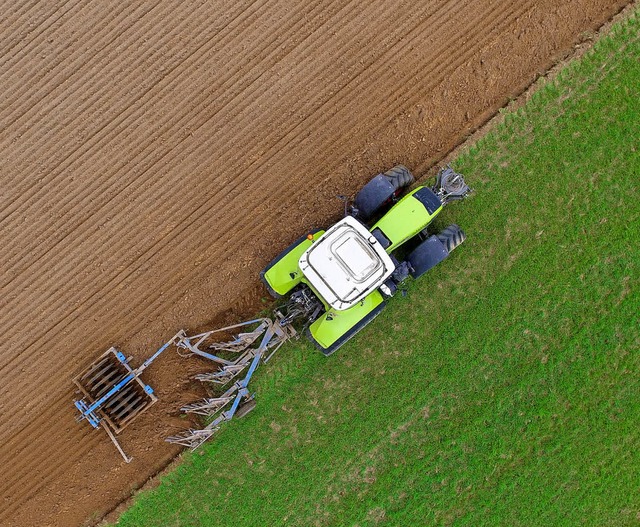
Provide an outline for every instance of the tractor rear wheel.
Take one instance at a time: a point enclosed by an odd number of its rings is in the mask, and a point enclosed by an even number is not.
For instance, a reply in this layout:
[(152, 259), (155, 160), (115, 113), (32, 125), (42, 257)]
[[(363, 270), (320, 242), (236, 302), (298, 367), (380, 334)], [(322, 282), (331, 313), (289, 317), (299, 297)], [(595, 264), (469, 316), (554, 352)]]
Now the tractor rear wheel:
[(436, 235), (438, 239), (445, 247), (450, 254), (457, 246), (458, 246), (465, 241), (466, 235), (462, 229), (456, 224), (451, 224), (439, 233)]
[(383, 175), (387, 178), (394, 187), (396, 194), (403, 189), (411, 185), (415, 180), (414, 176), (411, 173), (405, 166), (401, 165), (397, 165), (384, 173)]

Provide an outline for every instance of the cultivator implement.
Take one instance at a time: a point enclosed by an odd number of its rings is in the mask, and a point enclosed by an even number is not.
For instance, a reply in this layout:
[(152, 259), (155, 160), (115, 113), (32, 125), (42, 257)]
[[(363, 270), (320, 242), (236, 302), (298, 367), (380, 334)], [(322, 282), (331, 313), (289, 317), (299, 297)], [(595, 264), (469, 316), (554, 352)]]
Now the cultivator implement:
[[(103, 428), (127, 463), (133, 459), (124, 452), (116, 437), (126, 425), (157, 401), (153, 388), (142, 381), (140, 377), (143, 371), (168, 348), (175, 345), (181, 356), (199, 356), (215, 363), (219, 368), (213, 372), (196, 375), (197, 380), (210, 384), (224, 386), (247, 370), (243, 379), (235, 383), (218, 397), (207, 398), (184, 406), (181, 410), (186, 413), (215, 417), (212, 423), (201, 430), (190, 430), (178, 436), (170, 437), (167, 441), (195, 448), (208, 439), (223, 421), (246, 414), (254, 405), (253, 397), (246, 388), (260, 362), (267, 362), (285, 341), (297, 334), (289, 321), (278, 315), (275, 321), (267, 318), (257, 319), (188, 337), (183, 329), (162, 346), (138, 368), (134, 369), (129, 364), (129, 358), (115, 348), (111, 348), (73, 380), (83, 398), (73, 401), (80, 414), (76, 420), (87, 420), (93, 428)], [(248, 329), (227, 341), (219, 341), (216, 337), (226, 335), (240, 328)]]
[[(183, 337), (178, 344), (179, 349), (187, 351), (183, 355), (195, 354), (206, 357), (220, 365), (220, 369), (215, 372), (194, 376), (199, 381), (221, 385), (226, 385), (246, 370), (246, 376), (232, 385), (218, 397), (208, 398), (183, 406), (180, 411), (206, 416), (213, 419), (208, 425), (201, 429), (189, 429), (177, 435), (166, 438), (167, 442), (181, 445), (194, 450), (210, 438), (219, 428), (222, 423), (236, 417), (240, 417), (252, 410), (255, 405), (254, 397), (247, 388), (254, 372), (261, 362), (267, 362), (284, 342), (297, 335), (289, 320), (277, 314), (275, 321), (267, 318), (257, 319), (196, 335), (192, 337)], [(218, 342), (215, 338), (241, 328), (254, 328), (249, 331), (237, 334), (227, 341)], [(234, 354), (232, 358), (226, 358), (203, 351), (204, 347), (217, 353)]]

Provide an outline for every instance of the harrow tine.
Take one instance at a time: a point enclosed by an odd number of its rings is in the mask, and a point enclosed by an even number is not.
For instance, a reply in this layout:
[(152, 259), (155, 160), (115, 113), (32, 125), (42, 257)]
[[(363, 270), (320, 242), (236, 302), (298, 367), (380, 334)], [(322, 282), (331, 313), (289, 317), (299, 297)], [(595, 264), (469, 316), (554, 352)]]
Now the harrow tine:
[(103, 379), (94, 387), (96, 389), (95, 400), (99, 399), (110, 390), (113, 386), (117, 384), (124, 379), (127, 375), (121, 375), (119, 372), (115, 371), (110, 374), (110, 376)]
[(96, 369), (90, 378), (84, 377), (82, 379), (86, 381), (86, 385), (93, 390), (98, 385), (104, 382), (104, 379), (112, 376), (115, 370), (112, 364), (108, 363), (99, 369)]
[(129, 404), (123, 408), (114, 416), (118, 421), (123, 422), (128, 419), (135, 415), (143, 409), (146, 405), (146, 400), (136, 399)]
[[(86, 379), (88, 383), (94, 383), (95, 379), (100, 377), (109, 366), (109, 357), (105, 357), (99, 361), (95, 364), (90, 367), (89, 370), (82, 375), (81, 380), (85, 381)], [(101, 368), (103, 369), (97, 373), (94, 373)], [(104, 366), (106, 362), (106, 368)], [(88, 379), (91, 375), (92, 377)]]
[(181, 445), (192, 450), (192, 451), (196, 449), (210, 438), (220, 427), (215, 427), (210, 429), (207, 428), (199, 430), (190, 429), (178, 435), (167, 437), (164, 441), (171, 443)]
[(240, 333), (234, 337), (234, 340), (225, 342), (216, 342), (209, 345), (209, 349), (213, 349), (217, 351), (222, 351), (241, 352), (250, 346), (264, 333), (265, 328), (261, 325), (252, 332), (248, 332)]
[(130, 414), (133, 409), (137, 406), (139, 395), (133, 387), (122, 392), (121, 396), (116, 397), (105, 406), (116, 419), (121, 419), (123, 414), (126, 416)]
[(230, 397), (206, 398), (197, 402), (188, 404), (182, 407), (181, 411), (185, 413), (192, 413), (201, 415), (210, 416), (214, 414), (226, 406), (226, 405), (237, 397), (233, 396), (228, 396)]
[(210, 382), (223, 385), (227, 383), (240, 373), (248, 366), (249, 362), (243, 364), (226, 366), (216, 372), (199, 374), (195, 375), (193, 379), (203, 382)]

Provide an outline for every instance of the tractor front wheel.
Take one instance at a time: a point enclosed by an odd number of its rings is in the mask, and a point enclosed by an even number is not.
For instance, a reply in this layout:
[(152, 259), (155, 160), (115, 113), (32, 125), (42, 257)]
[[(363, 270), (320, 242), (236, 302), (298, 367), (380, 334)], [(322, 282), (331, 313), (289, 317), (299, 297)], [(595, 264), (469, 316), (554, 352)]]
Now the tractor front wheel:
[(466, 235), (462, 229), (456, 224), (451, 224), (439, 233), (436, 235), (438, 239), (445, 247), (450, 254), (454, 249), (465, 241)]
[(415, 180), (409, 169), (402, 165), (397, 165), (383, 174), (393, 186), (397, 195), (404, 189), (410, 186)]

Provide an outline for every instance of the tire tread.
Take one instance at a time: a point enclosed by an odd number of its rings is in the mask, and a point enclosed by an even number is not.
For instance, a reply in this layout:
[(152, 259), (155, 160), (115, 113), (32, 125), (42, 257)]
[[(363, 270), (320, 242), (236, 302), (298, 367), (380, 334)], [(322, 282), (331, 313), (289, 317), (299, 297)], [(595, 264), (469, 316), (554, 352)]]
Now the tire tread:
[(439, 240), (445, 247), (450, 254), (454, 249), (465, 241), (466, 235), (462, 229), (456, 224), (451, 224), (436, 235)]
[(415, 180), (414, 176), (411, 173), (408, 168), (403, 165), (397, 165), (392, 168), (383, 174), (391, 183), (394, 187), (396, 191), (403, 189), (407, 187), (412, 184)]

